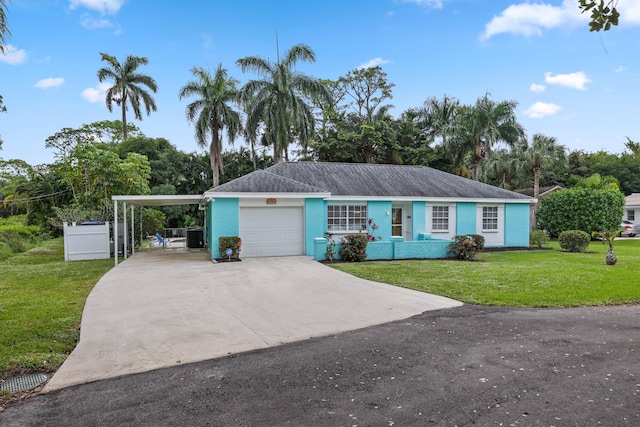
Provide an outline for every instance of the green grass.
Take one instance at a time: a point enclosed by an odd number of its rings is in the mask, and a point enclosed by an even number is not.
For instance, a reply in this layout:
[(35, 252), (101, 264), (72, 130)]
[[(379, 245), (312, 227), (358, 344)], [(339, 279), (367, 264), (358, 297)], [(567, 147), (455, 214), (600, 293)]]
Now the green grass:
[(86, 298), (101, 276), (113, 267), (113, 260), (105, 260), (65, 262), (64, 258), (62, 237), (44, 242), (37, 247), (0, 262), (0, 348), (0, 378), (6, 378), (16, 374), (30, 372), (50, 372), (57, 369), (76, 345), (79, 335), (80, 320)]
[(619, 262), (613, 266), (605, 265), (605, 257), (608, 246), (592, 241), (585, 253), (571, 253), (560, 251), (556, 243), (552, 243), (549, 250), (531, 251), (487, 252), (477, 255), (478, 262), (447, 260), (382, 261), (376, 262), (333, 264), (334, 268), (365, 279), (381, 282), (448, 297), (470, 304), (534, 307), (560, 307), (636, 303), (640, 302), (640, 240), (617, 240), (613, 246)]

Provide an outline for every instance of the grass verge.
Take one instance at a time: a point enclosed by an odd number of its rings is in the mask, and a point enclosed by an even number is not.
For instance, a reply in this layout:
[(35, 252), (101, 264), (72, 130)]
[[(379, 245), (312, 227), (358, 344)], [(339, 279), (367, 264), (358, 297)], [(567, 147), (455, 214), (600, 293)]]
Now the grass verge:
[(598, 242), (591, 242), (586, 253), (571, 253), (560, 251), (556, 242), (550, 245), (554, 250), (489, 252), (479, 254), (477, 263), (452, 260), (414, 260), (332, 264), (335, 268), (358, 277), (448, 297), (471, 304), (531, 307), (560, 307), (636, 303), (640, 302), (640, 281), (639, 276), (640, 240), (616, 240), (614, 247), (618, 262), (615, 266), (605, 265), (605, 258), (608, 247)]
[(24, 373), (55, 371), (59, 367), (76, 345), (79, 335), (80, 320), (85, 301), (89, 293), (100, 278), (113, 267), (113, 259), (88, 261), (64, 262), (63, 242), (62, 237), (44, 242), (37, 247), (0, 262), (0, 365), (0, 378), (6, 378)]

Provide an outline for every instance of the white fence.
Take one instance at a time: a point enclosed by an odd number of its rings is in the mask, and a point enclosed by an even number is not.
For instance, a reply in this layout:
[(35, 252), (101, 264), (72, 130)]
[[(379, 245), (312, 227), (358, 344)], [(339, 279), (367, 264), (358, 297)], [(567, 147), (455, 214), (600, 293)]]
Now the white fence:
[(64, 222), (64, 245), (65, 261), (87, 260), (98, 259), (109, 259), (111, 254), (110, 245), (110, 232), (109, 221), (104, 224), (92, 225), (77, 225), (73, 222), (71, 226)]

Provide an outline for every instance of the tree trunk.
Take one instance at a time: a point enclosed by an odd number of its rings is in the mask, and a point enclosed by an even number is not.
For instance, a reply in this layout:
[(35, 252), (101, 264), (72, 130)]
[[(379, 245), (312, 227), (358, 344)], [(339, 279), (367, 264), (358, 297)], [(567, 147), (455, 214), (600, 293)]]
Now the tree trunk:
[(220, 175), (218, 164), (218, 160), (216, 154), (216, 134), (217, 133), (213, 132), (212, 139), (209, 149), (210, 158), (210, 162), (212, 170), (212, 174), (213, 186), (215, 189), (219, 184), (219, 173)]
[(123, 96), (122, 103), (122, 116), (123, 136), (123, 142), (127, 140), (128, 136), (127, 130), (126, 111), (126, 98), (125, 100)]

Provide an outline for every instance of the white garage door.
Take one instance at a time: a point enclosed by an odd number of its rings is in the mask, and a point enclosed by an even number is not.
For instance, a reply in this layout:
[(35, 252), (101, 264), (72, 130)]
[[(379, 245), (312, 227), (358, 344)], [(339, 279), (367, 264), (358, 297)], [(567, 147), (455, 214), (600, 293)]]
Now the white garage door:
[(239, 231), (242, 242), (241, 257), (285, 256), (290, 255), (304, 255), (303, 207), (274, 207), (266, 208), (246, 207), (240, 209)]

